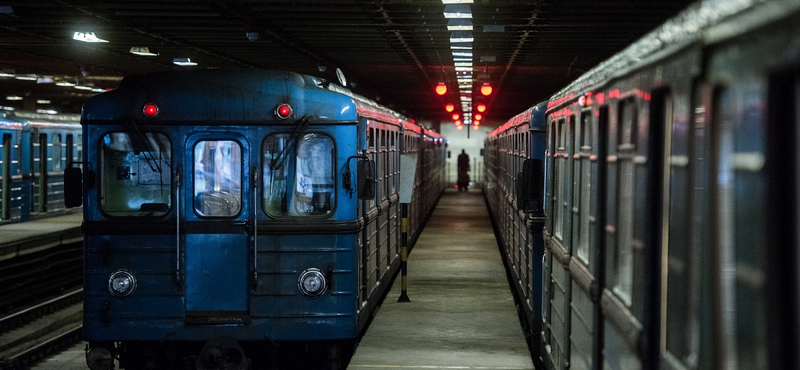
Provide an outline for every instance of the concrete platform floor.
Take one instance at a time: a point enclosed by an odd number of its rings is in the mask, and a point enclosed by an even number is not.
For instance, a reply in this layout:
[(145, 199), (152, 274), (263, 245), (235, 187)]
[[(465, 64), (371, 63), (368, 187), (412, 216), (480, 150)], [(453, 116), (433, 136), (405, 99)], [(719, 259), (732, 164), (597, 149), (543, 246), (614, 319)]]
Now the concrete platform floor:
[(408, 293), (411, 303), (396, 303), (400, 293), (400, 278), (398, 277), (357, 348), (348, 369), (534, 369), (519, 321), (511, 292), (483, 197), (477, 189), (468, 193), (445, 192), (409, 257), (408, 268)]

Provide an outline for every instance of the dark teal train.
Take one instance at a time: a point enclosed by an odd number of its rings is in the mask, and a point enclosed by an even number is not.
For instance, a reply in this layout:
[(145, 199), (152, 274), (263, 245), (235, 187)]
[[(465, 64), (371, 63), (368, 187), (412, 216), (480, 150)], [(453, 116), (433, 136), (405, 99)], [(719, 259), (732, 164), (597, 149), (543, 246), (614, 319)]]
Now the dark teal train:
[[(548, 100), (542, 126), (506, 125), (487, 140), (495, 166), (486, 165), (495, 198), (493, 213), (500, 219), (502, 237), (521, 299), (542, 303), (520, 305), (530, 321), (534, 356), (547, 370), (601, 369), (797, 369), (800, 364), (800, 175), (800, 2), (792, 0), (707, 0), (698, 2), (613, 57), (590, 70)], [(544, 227), (526, 228), (522, 221), (536, 218), (538, 210), (518, 206), (524, 200), (544, 200)], [(545, 157), (544, 186), (529, 177), (537, 172), (524, 167), (524, 159)], [(540, 127), (546, 127), (547, 147), (535, 143)], [(544, 241), (543, 256), (535, 249)]]
[(125, 369), (158, 368), (238, 369), (266, 367), (282, 346), (304, 343), (322, 348), (334, 363), (340, 352), (351, 348), (399, 268), (401, 218), (398, 192), (401, 154), (417, 154), (417, 171), (407, 228), (412, 244), (444, 188), (444, 142), (440, 135), (412, 123), (394, 112), (327, 81), (290, 72), (209, 70), (153, 73), (126, 77), (118, 89), (90, 98), (83, 107), (83, 171), (69, 169), (67, 199), (72, 206), (83, 202), (85, 243), (84, 338), (90, 343), (86, 361), (92, 369), (109, 369), (115, 357)]
[(14, 111), (0, 113), (0, 225), (13, 222), (23, 222), (36, 218), (62, 214), (68, 212), (64, 206), (63, 179), (63, 170), (80, 159), (82, 149), (79, 116), (74, 114), (48, 114)]

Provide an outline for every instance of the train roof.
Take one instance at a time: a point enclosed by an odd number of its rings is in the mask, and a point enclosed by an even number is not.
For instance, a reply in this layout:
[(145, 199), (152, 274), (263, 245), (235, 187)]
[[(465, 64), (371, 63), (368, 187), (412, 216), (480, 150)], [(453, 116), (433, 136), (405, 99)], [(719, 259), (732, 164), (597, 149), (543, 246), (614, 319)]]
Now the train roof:
[(354, 121), (360, 116), (400, 125), (402, 117), (395, 112), (349, 90), (315, 77), (284, 71), (256, 70), (197, 70), (193, 71), (165, 71), (124, 77), (118, 89), (91, 97), (84, 105), (82, 119), (92, 121), (117, 120), (127, 115), (139, 118), (140, 123), (146, 124), (150, 121), (144, 118), (142, 111), (145, 104), (152, 103), (159, 107), (158, 121), (193, 121), (214, 122), (222, 124), (241, 123), (263, 123), (276, 121), (274, 110), (278, 104), (288, 103), (292, 106), (295, 120), (310, 114), (313, 122), (342, 121)]
[(80, 128), (80, 115), (76, 114), (46, 114), (18, 111), (4, 112), (0, 115), (0, 127), (5, 128), (26, 129), (30, 127), (43, 128), (64, 129), (68, 129), (72, 130)]
[(800, 2), (793, 0), (705, 0), (692, 5), (682, 12), (615, 55), (585, 73), (565, 88), (553, 95), (550, 106), (555, 106), (577, 94), (600, 87), (609, 81), (664, 58), (679, 50), (697, 43), (710, 43), (736, 36), (750, 29), (770, 23), (775, 19), (800, 10)]
[(495, 136), (517, 126), (526, 124), (530, 125), (530, 129), (545, 129), (544, 119), (543, 115), (548, 102), (544, 101), (537, 104), (516, 115), (499, 127), (496, 128), (487, 135), (487, 138)]

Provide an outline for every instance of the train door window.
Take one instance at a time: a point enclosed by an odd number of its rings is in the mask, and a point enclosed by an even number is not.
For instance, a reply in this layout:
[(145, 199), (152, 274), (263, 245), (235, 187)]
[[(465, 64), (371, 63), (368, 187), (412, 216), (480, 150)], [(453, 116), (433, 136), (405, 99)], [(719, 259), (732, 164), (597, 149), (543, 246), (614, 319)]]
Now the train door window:
[[(77, 137), (76, 154), (77, 161), (79, 162), (83, 161), (82, 153), (83, 149), (82, 142), (82, 135), (78, 133)], [(82, 164), (79, 165), (82, 166)]]
[(636, 153), (634, 140), (635, 136), (635, 100), (627, 100), (619, 102), (618, 137), (618, 164), (617, 223), (616, 280), (614, 290), (629, 307), (632, 303), (634, 242), (633, 234), (634, 218), (634, 194), (635, 168), (634, 157)]
[(171, 204), (171, 143), (165, 135), (157, 133), (145, 133), (140, 137), (131, 137), (127, 133), (118, 132), (106, 134), (101, 140), (100, 159), (100, 207), (107, 215), (114, 216), (142, 217), (147, 216), (162, 216), (166, 214)]
[(579, 221), (577, 227), (578, 231), (577, 246), (577, 256), (587, 267), (590, 262), (589, 256), (590, 234), (590, 224), (591, 176), (592, 167), (590, 160), (592, 149), (592, 124), (591, 119), (592, 115), (592, 111), (583, 111), (580, 117), (580, 137), (576, 145), (579, 149), (580, 154), (577, 173), (580, 178), (579, 182), (580, 186), (576, 190), (579, 194), (578, 204), (579, 206)]
[(208, 140), (199, 142), (194, 146), (193, 153), (194, 189), (194, 207), (197, 214), (204, 217), (232, 217), (237, 215), (241, 209), (242, 185), (242, 153), (241, 144), (231, 140)]
[(262, 161), (263, 184), (262, 205), (268, 214), (273, 217), (286, 216), (323, 216), (332, 213), (335, 206), (335, 150), (333, 141), (328, 135), (312, 133), (304, 135), (297, 143), (296, 154), (285, 159), (281, 157), (290, 141), (289, 135), (285, 134), (272, 135), (266, 138), (262, 146)]
[(61, 171), (61, 168), (63, 153), (61, 142), (61, 134), (54, 134), (52, 138), (52, 147), (51, 151), (52, 161), (52, 171), (56, 172)]
[(69, 168), (74, 160), (74, 142), (73, 135), (69, 133), (66, 137), (66, 167)]

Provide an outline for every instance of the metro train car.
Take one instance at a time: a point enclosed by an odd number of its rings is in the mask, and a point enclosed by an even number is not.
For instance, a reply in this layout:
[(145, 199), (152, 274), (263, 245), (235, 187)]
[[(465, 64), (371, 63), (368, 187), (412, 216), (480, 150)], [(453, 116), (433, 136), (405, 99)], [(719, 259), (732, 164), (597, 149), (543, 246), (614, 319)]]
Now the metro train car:
[(315, 348), (331, 368), (339, 366), (343, 353), (351, 350), (400, 266), (401, 210), (398, 194), (401, 154), (417, 154), (417, 173), (408, 238), (414, 240), (444, 189), (444, 139), (438, 134), (414, 124), (394, 112), (328, 81), (290, 72), (246, 70), (164, 71), (125, 77), (118, 89), (89, 98), (83, 107), (83, 170), (67, 169), (68, 205), (83, 204), (85, 244), (84, 339), (88, 341), (87, 364), (94, 370), (118, 367), (129, 369), (171, 368), (224, 369), (258, 369), (270, 366), (287, 346)]
[[(544, 276), (541, 316), (528, 307), (528, 313), (541, 322), (540, 351), (535, 351), (548, 369), (795, 369), (800, 367), (800, 265), (797, 248), (800, 213), (797, 202), (800, 191), (798, 111), (800, 107), (800, 3), (796, 1), (707, 1), (699, 2), (553, 95), (546, 108), (547, 140), (545, 181)], [(509, 186), (513, 180), (527, 186), (528, 172), (516, 177), (506, 171), (494, 186)], [(496, 150), (511, 159), (514, 141), (509, 140)], [(537, 263), (528, 273), (538, 274)], [(519, 199), (530, 199), (524, 191)]]
[[(485, 197), (512, 281), (519, 299), (518, 305), (525, 313), (526, 332), (538, 334), (541, 330), (542, 285), (542, 274), (544, 210), (543, 184), (546, 138), (546, 126), (544, 118), (547, 101), (532, 107), (514, 117), (487, 135), (483, 150), (486, 176)], [(539, 335), (530, 335), (530, 346), (533, 351), (538, 351), (540, 344)], [(533, 357), (537, 367), (543, 365), (537, 356)], [(523, 172), (529, 177), (525, 180), (521, 179)]]
[(63, 169), (80, 158), (82, 149), (81, 140), (81, 127), (79, 123), (79, 115), (67, 114), (52, 115), (16, 111), (0, 113), (0, 182), (0, 225), (13, 222), (24, 222), (36, 218), (65, 213), (63, 193)]

